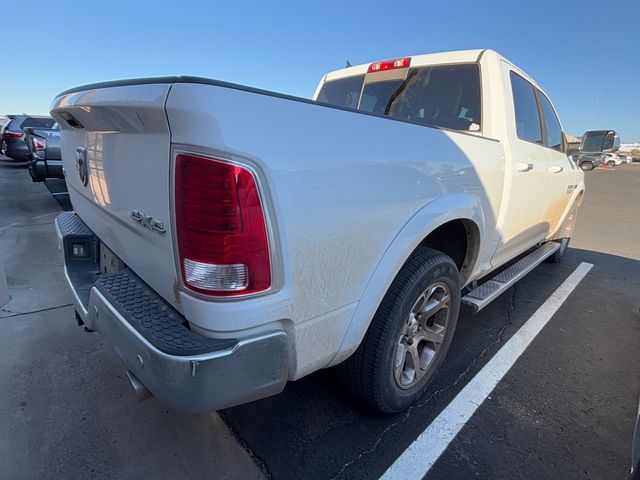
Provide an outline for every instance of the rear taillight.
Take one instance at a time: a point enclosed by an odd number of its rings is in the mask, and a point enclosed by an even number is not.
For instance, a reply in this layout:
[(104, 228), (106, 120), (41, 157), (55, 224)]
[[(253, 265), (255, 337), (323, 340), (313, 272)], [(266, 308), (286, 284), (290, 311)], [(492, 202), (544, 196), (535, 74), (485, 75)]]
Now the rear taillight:
[(19, 132), (15, 132), (5, 131), (4, 133), (4, 137), (7, 138), (22, 138), (24, 134), (25, 133)]
[(255, 177), (250, 171), (245, 168), (218, 160), (187, 154), (178, 154), (175, 163), (175, 200), (177, 237), (183, 281), (192, 290), (209, 295), (224, 296), (243, 295), (267, 290), (271, 284), (271, 271), (268, 238), (263, 208)]
[(371, 64), (368, 69), (368, 73), (384, 71), (403, 68), (407, 68), (410, 66), (411, 58), (407, 57), (408, 58), (402, 58), (391, 60), (376, 62)]
[(32, 139), (32, 143), (34, 150), (45, 150), (46, 148), (46, 140), (35, 137), (31, 137)]

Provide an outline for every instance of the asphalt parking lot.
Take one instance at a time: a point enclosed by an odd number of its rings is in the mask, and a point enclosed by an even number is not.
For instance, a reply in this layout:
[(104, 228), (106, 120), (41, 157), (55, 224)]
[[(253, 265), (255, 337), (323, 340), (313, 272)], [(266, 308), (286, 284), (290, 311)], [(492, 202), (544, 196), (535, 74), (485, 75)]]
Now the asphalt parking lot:
[(353, 401), (339, 386), (330, 369), (289, 384), (281, 395), (216, 413), (185, 415), (170, 411), (155, 399), (137, 402), (119, 361), (96, 333), (87, 333), (75, 325), (71, 296), (65, 284), (52, 221), (63, 207), (42, 184), (33, 184), (25, 170), (0, 162), (0, 259), (4, 260), (12, 298), (0, 311), (3, 333), (0, 337), (0, 409), (0, 478), (319, 478), (377, 478), (394, 462), (583, 261), (594, 266), (431, 468), (426, 478), (625, 478), (629, 467), (632, 435), (640, 388), (640, 163), (587, 172), (587, 191), (570, 249), (561, 264), (543, 264), (477, 316), (462, 314), (450, 352), (437, 378), (416, 407), (395, 417), (375, 414)]

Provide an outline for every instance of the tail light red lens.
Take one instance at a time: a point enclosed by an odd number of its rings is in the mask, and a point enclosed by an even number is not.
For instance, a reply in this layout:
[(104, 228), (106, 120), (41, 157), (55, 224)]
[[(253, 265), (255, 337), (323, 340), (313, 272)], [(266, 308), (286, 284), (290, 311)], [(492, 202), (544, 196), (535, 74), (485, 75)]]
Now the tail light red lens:
[(46, 148), (46, 141), (43, 139), (32, 137), (32, 141), (34, 149), (37, 150), (45, 150)]
[(22, 138), (24, 134), (25, 133), (19, 132), (15, 132), (5, 131), (3, 135), (6, 138)]
[(268, 238), (264, 213), (256, 180), (248, 169), (219, 160), (188, 154), (180, 154), (176, 156), (175, 171), (175, 199), (177, 238), (182, 272), (184, 283), (192, 290), (209, 295), (222, 296), (243, 295), (267, 290), (271, 284), (271, 271)]
[(411, 57), (406, 57), (408, 58), (403, 58), (372, 63), (368, 69), (368, 73), (384, 71), (402, 68), (409, 68), (411, 61)]

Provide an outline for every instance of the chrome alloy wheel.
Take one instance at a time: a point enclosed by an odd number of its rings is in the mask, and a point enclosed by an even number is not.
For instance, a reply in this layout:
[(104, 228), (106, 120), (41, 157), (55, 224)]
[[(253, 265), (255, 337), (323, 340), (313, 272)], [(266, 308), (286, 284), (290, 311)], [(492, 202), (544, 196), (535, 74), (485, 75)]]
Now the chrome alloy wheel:
[(442, 282), (436, 282), (428, 287), (418, 298), (411, 309), (406, 325), (399, 337), (394, 356), (394, 376), (397, 386), (402, 389), (409, 389), (418, 383), (428, 371), (434, 360), (444, 340), (451, 312), (451, 292), (449, 286)]

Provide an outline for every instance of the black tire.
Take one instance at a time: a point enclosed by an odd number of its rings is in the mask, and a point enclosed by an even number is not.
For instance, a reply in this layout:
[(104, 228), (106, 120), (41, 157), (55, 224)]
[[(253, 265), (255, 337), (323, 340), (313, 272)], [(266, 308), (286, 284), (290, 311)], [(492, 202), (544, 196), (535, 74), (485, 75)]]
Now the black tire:
[(569, 236), (555, 241), (561, 244), (561, 247), (552, 255), (546, 259), (547, 262), (552, 263), (559, 263), (565, 255), (570, 240)]
[(585, 161), (580, 164), (580, 168), (584, 171), (588, 171), (593, 170), (594, 166), (591, 162)]
[[(449, 348), (457, 322), (460, 306), (460, 283), (458, 268), (450, 257), (438, 251), (420, 246), (410, 257), (397, 275), (383, 299), (361, 344), (354, 354), (337, 368), (341, 380), (357, 397), (375, 409), (385, 413), (394, 413), (404, 410), (419, 399), (434, 377)], [(396, 373), (405, 368), (405, 362), (411, 362), (410, 348), (420, 353), (418, 359), (428, 358), (425, 368), (417, 368), (414, 377), (415, 384), (401, 387)], [(429, 300), (444, 301), (444, 297), (449, 298), (449, 304), (426, 318), (425, 322), (432, 322), (431, 326), (415, 326), (423, 313), (427, 316)], [(443, 329), (439, 334), (442, 343), (431, 342), (419, 336), (435, 326)], [(409, 337), (407, 333), (412, 325), (419, 330), (412, 333), (419, 339), (413, 347), (413, 340), (408, 340), (412, 346), (400, 347), (398, 343)], [(429, 297), (427, 292), (439, 288), (443, 291), (441, 298)], [(413, 311), (420, 301), (424, 302), (425, 313), (421, 310), (415, 315)], [(398, 359), (402, 359), (402, 366), (398, 367)], [(439, 323), (444, 321), (444, 327)]]
[(615, 161), (611, 161), (607, 162), (607, 164), (611, 167), (615, 167)]

